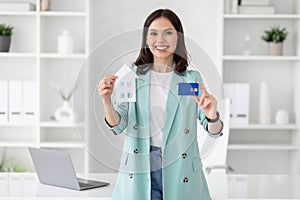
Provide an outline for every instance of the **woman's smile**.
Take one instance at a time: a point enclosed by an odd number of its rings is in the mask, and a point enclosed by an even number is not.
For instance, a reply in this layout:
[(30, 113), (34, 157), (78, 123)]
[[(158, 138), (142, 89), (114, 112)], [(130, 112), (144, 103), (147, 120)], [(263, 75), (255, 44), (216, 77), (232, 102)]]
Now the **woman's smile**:
[(154, 46), (156, 50), (163, 52), (167, 51), (167, 49), (171, 46), (167, 45), (156, 45)]

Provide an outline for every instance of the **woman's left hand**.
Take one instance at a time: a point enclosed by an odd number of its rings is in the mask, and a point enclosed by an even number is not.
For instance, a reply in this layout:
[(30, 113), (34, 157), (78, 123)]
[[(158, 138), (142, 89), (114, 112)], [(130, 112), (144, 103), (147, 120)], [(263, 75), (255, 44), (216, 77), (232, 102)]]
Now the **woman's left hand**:
[(200, 98), (199, 98), (196, 96), (192, 96), (192, 98), (196, 101), (207, 118), (214, 119), (218, 116), (216, 115), (217, 107), (217, 101), (213, 96), (206, 92), (206, 91), (203, 85), (198, 81), (199, 88), (201, 89), (202, 94)]

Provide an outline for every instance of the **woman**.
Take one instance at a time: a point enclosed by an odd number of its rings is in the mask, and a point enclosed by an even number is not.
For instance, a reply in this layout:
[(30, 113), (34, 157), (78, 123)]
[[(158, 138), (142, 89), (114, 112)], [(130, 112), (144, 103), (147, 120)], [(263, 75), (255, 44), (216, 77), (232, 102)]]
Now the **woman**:
[[(117, 182), (112, 196), (112, 200), (187, 200), (211, 199), (202, 169), (197, 139), (197, 118), (212, 137), (220, 137), (223, 125), (219, 118), (216, 99), (205, 91), (200, 75), (197, 71), (187, 70), (188, 62), (182, 27), (180, 20), (172, 11), (165, 9), (159, 9), (150, 14), (146, 20), (144, 26), (141, 51), (132, 69), (140, 77), (136, 81), (137, 86), (136, 93), (136, 102), (126, 103), (120, 103), (112, 102), (111, 97), (116, 77), (112, 75), (106, 76), (99, 82), (98, 91), (102, 99), (104, 107), (106, 124), (115, 135), (120, 134), (126, 129), (126, 137)], [(178, 95), (178, 85), (182, 82), (198, 82), (200, 88), (199, 95), (191, 98)]]

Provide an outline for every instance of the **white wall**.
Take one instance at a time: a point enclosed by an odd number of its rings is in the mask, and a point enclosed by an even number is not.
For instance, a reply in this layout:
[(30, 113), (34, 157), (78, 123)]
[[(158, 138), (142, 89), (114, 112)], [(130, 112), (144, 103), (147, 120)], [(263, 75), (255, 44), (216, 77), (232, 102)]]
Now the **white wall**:
[[(116, 50), (115, 45), (110, 45), (111, 39), (107, 43), (105, 40), (117, 34), (136, 29), (141, 29), (146, 18), (150, 13), (159, 8), (167, 8), (173, 10), (179, 17), (183, 23), (185, 34), (188, 38), (194, 41), (205, 49), (217, 67), (221, 75), (222, 33), (221, 0), (206, 1), (204, 0), (192, 0), (188, 1), (174, 0), (154, 0), (148, 1), (132, 0), (128, 1), (108, 0), (94, 0), (92, 6), (92, 21), (91, 25), (92, 41), (92, 49), (100, 43), (104, 42), (98, 49), (96, 49), (91, 57), (92, 66), (90, 72), (91, 97), (90, 128), (90, 149), (100, 161), (91, 161), (91, 172), (110, 172), (113, 170), (104, 164), (115, 167), (119, 165), (120, 148), (122, 147), (124, 136), (112, 136), (104, 126), (103, 119), (103, 109), (100, 99), (95, 92), (95, 88), (98, 80), (102, 77), (103, 68), (109, 64), (120, 67), (121, 64), (125, 63), (129, 64), (133, 62), (138, 54), (135, 51), (117, 59), (118, 55), (126, 51), (126, 48), (131, 49), (136, 47), (140, 47), (141, 34), (134, 32), (137, 40), (134, 41), (126, 39), (131, 37), (123, 33), (124, 37), (116, 37), (114, 41), (121, 45)], [(112, 73), (116, 69), (110, 68), (106, 73)], [(198, 55), (191, 55), (192, 59)]]

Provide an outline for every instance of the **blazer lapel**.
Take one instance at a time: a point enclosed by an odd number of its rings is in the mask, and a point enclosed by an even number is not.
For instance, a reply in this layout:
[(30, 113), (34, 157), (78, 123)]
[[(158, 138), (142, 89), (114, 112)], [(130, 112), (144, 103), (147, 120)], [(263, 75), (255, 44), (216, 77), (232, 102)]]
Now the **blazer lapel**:
[[(138, 114), (137, 115), (137, 120), (139, 120), (139, 125), (141, 125), (145, 128), (146, 127), (150, 127), (150, 113), (149, 109), (150, 109), (149, 103), (150, 87), (150, 72), (148, 71), (147, 73), (143, 75), (139, 75), (139, 77), (137, 80), (136, 90), (137, 92), (137, 99), (138, 107), (144, 110), (140, 110)], [(150, 136), (150, 132), (148, 133), (144, 133), (144, 136)]]
[(174, 118), (177, 112), (179, 103), (181, 99), (181, 96), (178, 95), (178, 83), (184, 81), (184, 76), (177, 75), (175, 72), (173, 72), (172, 79), (170, 86), (170, 89), (167, 100), (165, 116), (165, 120), (163, 130), (163, 140), (162, 145), (163, 147), (166, 145), (168, 137), (169, 136), (171, 127), (172, 127)]

